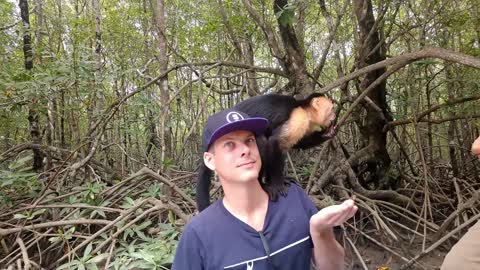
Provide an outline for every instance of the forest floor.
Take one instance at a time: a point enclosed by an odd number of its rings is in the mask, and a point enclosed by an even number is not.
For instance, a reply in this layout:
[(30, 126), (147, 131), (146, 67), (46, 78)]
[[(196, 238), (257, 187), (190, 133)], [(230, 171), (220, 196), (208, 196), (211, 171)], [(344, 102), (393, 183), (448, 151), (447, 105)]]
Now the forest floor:
[[(357, 243), (356, 247), (361, 255), (368, 269), (375, 270), (399, 270), (406, 262), (399, 257), (373, 243), (361, 241), (363, 243)], [(419, 263), (410, 266), (405, 269), (423, 269), (432, 270), (439, 269), (448, 251), (443, 248), (438, 248), (420, 259)], [(407, 258), (412, 258), (423, 250), (421, 242), (410, 245), (408, 241), (400, 241), (395, 243), (395, 247), (404, 247), (397, 251), (398, 253)], [(347, 263), (348, 267), (345, 269), (352, 270), (364, 270), (357, 256), (349, 252), (347, 255)]]

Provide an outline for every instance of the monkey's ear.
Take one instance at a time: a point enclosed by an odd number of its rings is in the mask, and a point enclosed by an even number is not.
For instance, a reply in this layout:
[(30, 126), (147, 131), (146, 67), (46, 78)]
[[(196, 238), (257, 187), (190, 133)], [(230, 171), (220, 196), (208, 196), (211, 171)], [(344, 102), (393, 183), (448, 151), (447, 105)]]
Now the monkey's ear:
[(203, 158), (204, 162), (204, 163), (210, 170), (215, 171), (215, 163), (213, 158), (213, 154), (209, 152), (204, 152)]

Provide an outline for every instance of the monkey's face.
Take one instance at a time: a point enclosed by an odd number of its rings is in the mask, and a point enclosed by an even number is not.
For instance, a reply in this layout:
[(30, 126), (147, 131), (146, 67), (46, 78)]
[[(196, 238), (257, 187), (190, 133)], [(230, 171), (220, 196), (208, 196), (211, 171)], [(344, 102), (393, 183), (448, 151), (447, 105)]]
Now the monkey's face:
[(261, 166), (261, 160), (254, 134), (247, 131), (234, 131), (223, 136), (218, 139), (212, 144), (212, 151), (204, 153), (204, 162), (210, 169), (216, 171), (221, 180), (231, 182), (239, 182), (258, 181), (258, 177)]
[(336, 117), (335, 113), (333, 109), (333, 102), (329, 99), (325, 97), (318, 97), (313, 99), (312, 100), (312, 106), (315, 111), (313, 115), (313, 120), (315, 124), (319, 125), (324, 128), (328, 127), (332, 124)]

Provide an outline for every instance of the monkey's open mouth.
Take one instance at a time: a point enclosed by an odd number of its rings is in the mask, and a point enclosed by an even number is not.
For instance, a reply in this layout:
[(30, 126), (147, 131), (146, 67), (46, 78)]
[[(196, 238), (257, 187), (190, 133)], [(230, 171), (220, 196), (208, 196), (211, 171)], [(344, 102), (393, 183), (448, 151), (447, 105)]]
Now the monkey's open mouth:
[(328, 127), (328, 128), (324, 130), (324, 132), (322, 136), (324, 138), (330, 139), (334, 137), (335, 137), (336, 133), (337, 135), (338, 128), (339, 127), (334, 124), (333, 124)]

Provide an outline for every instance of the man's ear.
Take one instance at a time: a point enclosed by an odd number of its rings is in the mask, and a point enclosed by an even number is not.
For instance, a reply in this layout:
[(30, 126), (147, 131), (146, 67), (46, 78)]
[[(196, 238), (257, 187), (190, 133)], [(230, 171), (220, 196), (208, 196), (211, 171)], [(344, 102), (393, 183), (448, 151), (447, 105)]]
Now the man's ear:
[(210, 170), (215, 171), (215, 163), (213, 158), (213, 154), (209, 152), (204, 152), (203, 159), (205, 164)]

